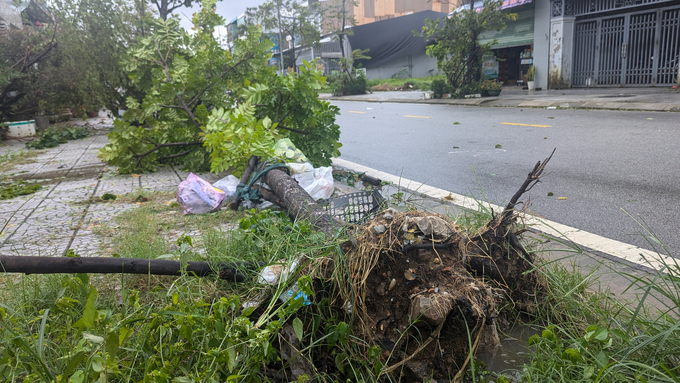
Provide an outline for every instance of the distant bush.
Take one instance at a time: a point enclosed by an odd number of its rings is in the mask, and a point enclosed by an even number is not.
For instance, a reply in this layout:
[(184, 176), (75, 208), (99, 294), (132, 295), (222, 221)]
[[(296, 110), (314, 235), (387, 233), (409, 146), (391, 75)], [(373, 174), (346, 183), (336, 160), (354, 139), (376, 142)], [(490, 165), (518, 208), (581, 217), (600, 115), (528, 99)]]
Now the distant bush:
[(434, 79), (431, 84), (430, 89), (434, 94), (434, 98), (442, 98), (443, 94), (450, 93), (451, 93), (451, 87), (447, 82), (445, 79)]
[(368, 82), (365, 73), (362, 71), (358, 71), (353, 67), (351, 77), (345, 73), (337, 72), (333, 72), (328, 79), (329, 84), (334, 96), (354, 95), (365, 94), (368, 89)]

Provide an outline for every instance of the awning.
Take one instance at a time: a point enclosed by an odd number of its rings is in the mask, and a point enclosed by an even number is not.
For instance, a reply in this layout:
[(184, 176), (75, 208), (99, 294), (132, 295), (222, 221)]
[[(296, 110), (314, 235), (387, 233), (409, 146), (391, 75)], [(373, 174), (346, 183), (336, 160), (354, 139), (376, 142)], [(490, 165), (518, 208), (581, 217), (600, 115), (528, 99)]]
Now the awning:
[[(519, 6), (532, 3), (532, 0), (503, 0), (502, 4), (501, 9), (505, 9)], [(459, 12), (463, 10), (470, 10), (470, 4), (464, 4), (454, 10), (448, 14), (449, 19), (454, 12)], [(474, 3), (474, 8), (478, 13), (483, 7), (483, 1), (478, 1)]]
[(534, 40), (534, 18), (535, 12), (533, 6), (513, 12), (517, 14), (517, 19), (514, 21), (506, 21), (506, 28), (500, 31), (493, 30), (482, 33), (477, 41), (482, 44), (490, 42), (496, 39), (497, 43), (491, 48), (494, 49), (533, 44)]

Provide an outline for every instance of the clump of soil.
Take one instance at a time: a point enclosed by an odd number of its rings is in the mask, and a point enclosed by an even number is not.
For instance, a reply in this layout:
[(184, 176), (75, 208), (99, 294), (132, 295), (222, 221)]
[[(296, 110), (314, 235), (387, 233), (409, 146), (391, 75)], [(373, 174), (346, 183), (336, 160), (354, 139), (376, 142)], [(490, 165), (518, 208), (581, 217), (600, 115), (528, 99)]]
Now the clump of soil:
[[(421, 380), (426, 377), (452, 379), (468, 362), (470, 338), (476, 350), (482, 339), (492, 347), (498, 344), (495, 322), (498, 284), (490, 285), (477, 275), (471, 264), (472, 258), (484, 258), (484, 262), (499, 265), (495, 270), (502, 278), (514, 265), (506, 266), (503, 260), (521, 256), (519, 251), (512, 251), (512, 246), (501, 246), (507, 251), (498, 259), (492, 258), (497, 249), (486, 242), (482, 247), (476, 241), (505, 241), (504, 236), (494, 237), (488, 233), (496, 233), (493, 224), (472, 239), (459, 227), (439, 214), (414, 211), (401, 213), (387, 211), (355, 230), (355, 245), (345, 251), (346, 271), (337, 271), (344, 266), (326, 265), (327, 277), (339, 284), (338, 305), (352, 310), (356, 316), (354, 333), (363, 335), (370, 343), (380, 345), (383, 350), (384, 363), (388, 365), (386, 372), (398, 375), (407, 380)], [(483, 249), (493, 249), (490, 254)]]

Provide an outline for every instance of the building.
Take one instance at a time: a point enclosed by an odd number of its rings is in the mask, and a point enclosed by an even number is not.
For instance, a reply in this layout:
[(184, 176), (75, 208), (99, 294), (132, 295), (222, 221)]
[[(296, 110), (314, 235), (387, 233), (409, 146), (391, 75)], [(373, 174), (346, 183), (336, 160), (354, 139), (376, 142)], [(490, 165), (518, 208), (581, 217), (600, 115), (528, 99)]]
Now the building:
[(11, 1), (2, 0), (4, 1), (0, 1), (0, 32), (7, 30), (11, 28), (22, 29), (22, 21), (20, 13), (14, 9)]
[[(362, 0), (358, 0), (356, 6), (352, 6), (350, 0), (344, 0), (346, 3), (348, 17), (353, 16), (356, 22), (356, 26), (364, 25), (424, 11), (431, 11), (443, 13), (448, 13), (462, 4), (463, 0)], [(322, 27), (324, 35), (337, 28), (333, 23), (325, 22)], [(328, 0), (319, 2), (323, 8), (343, 0)]]
[(359, 60), (354, 63), (366, 69), (367, 79), (374, 79), (424, 77), (437, 74), (437, 60), (425, 54), (427, 42), (421, 37), (413, 35), (412, 31), (421, 31), (426, 19), (444, 19), (447, 14), (428, 10), (399, 17), (387, 19), (353, 27), (353, 35), (348, 36), (351, 50), (358, 49), (368, 49), (369, 60)]
[(546, 32), (549, 37), (548, 58), (549, 82), (551, 87), (565, 86), (582, 87), (609, 86), (661, 86), (674, 84), (678, 82), (680, 55), (680, 0), (554, 0), (547, 9), (550, 19), (550, 25)]
[[(507, 22), (507, 28), (499, 32), (493, 31), (480, 36), (480, 42), (497, 41), (492, 48), (493, 57), (489, 57), (485, 63), (485, 74), (492, 78), (496, 77), (507, 85), (522, 83), (527, 70), (533, 64), (535, 68), (535, 84), (536, 88), (659, 86), (675, 84), (678, 80), (680, 53), (680, 0), (505, 0), (503, 6), (504, 12), (517, 13), (517, 20)], [(477, 2), (474, 7), (481, 7), (481, 2)]]

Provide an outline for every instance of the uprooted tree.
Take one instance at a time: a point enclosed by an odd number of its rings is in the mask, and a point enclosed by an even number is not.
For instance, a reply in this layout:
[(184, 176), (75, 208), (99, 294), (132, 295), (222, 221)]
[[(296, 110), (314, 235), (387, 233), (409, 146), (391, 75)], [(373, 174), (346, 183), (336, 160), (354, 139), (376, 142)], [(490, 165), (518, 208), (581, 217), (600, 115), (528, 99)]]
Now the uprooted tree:
[(180, 28), (177, 18), (151, 20), (148, 34), (128, 51), (121, 64), (143, 96), (140, 100), (128, 96), (124, 118), (115, 121), (113, 131), (108, 135), (110, 144), (101, 150), (100, 157), (120, 169), (123, 173), (153, 171), (161, 164), (182, 165), (187, 171), (210, 170), (216, 172), (232, 169), (235, 174), (243, 172), (250, 157), (254, 155), (266, 159), (273, 155), (274, 145), (278, 139), (288, 137), (317, 166), (330, 164), (331, 158), (339, 154), (339, 127), (334, 123), (338, 108), (318, 99), (316, 91), (326, 80), (313, 62), (300, 68), (300, 74), (290, 73), (280, 76), (266, 66), (270, 55), (271, 42), (263, 40), (258, 27), (251, 27), (243, 40), (236, 40), (231, 52), (221, 46), (212, 33), (215, 27), (223, 23), (223, 19), (215, 13), (213, 0), (194, 17), (195, 33), (191, 34)]

